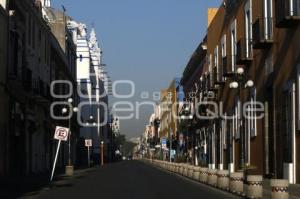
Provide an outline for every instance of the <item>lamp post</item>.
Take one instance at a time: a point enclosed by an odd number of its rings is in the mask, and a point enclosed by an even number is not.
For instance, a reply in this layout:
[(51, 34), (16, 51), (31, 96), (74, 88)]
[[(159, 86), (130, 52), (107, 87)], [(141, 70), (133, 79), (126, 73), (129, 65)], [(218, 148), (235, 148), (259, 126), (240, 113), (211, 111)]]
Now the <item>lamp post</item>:
[(198, 166), (198, 146), (196, 146), (195, 149), (195, 165)]
[(241, 139), (240, 146), (241, 154), (240, 163), (241, 167), (244, 167), (245, 163), (245, 139), (243, 129), (243, 112), (242, 107), (243, 109), (242, 100), (242, 85), (244, 85), (244, 88), (251, 88), (254, 86), (254, 82), (251, 80), (249, 79), (248, 81), (247, 79), (244, 68), (240, 67), (237, 70), (237, 72), (236, 81), (231, 82), (229, 86), (233, 89), (237, 89), (238, 87), (239, 99), (239, 103), (238, 105), (239, 109), (239, 113), (238, 117), (239, 119), (239, 123), (240, 141)]
[(104, 156), (103, 158), (104, 154), (104, 141), (101, 141), (101, 166), (104, 166)]
[[(71, 121), (72, 115), (70, 115), (68, 123), (69, 132), (68, 145), (68, 165), (66, 167), (66, 175), (72, 176), (73, 174), (74, 168), (72, 164), (71, 157), (71, 133), (72, 135), (71, 126)], [(68, 99), (69, 106), (69, 112), (73, 112), (74, 113), (78, 112), (78, 108), (77, 107), (73, 107), (72, 102), (73, 104), (73, 99), (71, 98)], [(68, 111), (68, 109), (67, 108), (63, 108), (62, 111), (63, 114), (66, 114)]]
[(190, 109), (187, 105), (184, 110), (183, 115), (180, 116), (181, 119), (184, 120), (186, 119), (187, 121), (186, 129), (187, 133), (186, 138), (187, 136), (187, 143), (186, 145), (188, 158), (187, 159), (187, 163), (189, 160), (188, 161), (189, 157), (189, 130), (190, 122), (193, 118), (193, 115), (192, 117)]

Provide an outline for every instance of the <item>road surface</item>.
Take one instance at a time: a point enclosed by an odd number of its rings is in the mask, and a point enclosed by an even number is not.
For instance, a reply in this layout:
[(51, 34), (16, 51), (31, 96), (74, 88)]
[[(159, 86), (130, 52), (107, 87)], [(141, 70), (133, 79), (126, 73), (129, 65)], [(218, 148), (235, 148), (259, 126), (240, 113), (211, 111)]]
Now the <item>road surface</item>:
[(34, 195), (27, 194), (26, 196), (32, 198), (73, 198), (81, 198), (90, 199), (95, 198), (116, 199), (120, 198), (131, 199), (197, 199), (201, 198), (206, 199), (212, 199), (237, 198), (237, 197), (219, 190), (184, 178), (180, 176), (157, 168), (139, 161), (125, 161), (106, 165), (102, 168), (95, 168), (81, 173), (70, 179), (56, 181), (52, 186), (44, 188), (38, 193)]

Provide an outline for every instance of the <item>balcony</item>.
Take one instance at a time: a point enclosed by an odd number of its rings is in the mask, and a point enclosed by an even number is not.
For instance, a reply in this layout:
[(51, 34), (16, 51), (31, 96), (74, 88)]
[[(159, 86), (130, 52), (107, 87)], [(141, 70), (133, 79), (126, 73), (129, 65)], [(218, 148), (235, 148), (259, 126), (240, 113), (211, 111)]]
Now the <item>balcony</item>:
[(237, 42), (237, 46), (236, 63), (238, 65), (246, 65), (250, 64), (253, 60), (252, 40), (244, 38), (242, 38)]
[(50, 101), (51, 100), (50, 93), (50, 87), (44, 83), (41, 79), (36, 79), (32, 81), (33, 95), (34, 99), (38, 101), (39, 102), (46, 103)]
[(273, 41), (273, 18), (267, 17), (269, 18), (259, 18), (254, 22), (253, 27), (253, 48), (256, 49), (264, 49), (268, 48), (272, 45)]
[(276, 0), (276, 27), (281, 28), (287, 28), (292, 27), (299, 23), (300, 21), (300, 0)]
[(215, 85), (223, 85), (225, 84), (223, 74), (221, 67), (217, 66), (213, 68), (213, 72), (214, 82)]
[(222, 58), (222, 69), (223, 77), (228, 77), (232, 76), (232, 73), (230, 68), (228, 68), (230, 64), (228, 64), (228, 57), (226, 56)]

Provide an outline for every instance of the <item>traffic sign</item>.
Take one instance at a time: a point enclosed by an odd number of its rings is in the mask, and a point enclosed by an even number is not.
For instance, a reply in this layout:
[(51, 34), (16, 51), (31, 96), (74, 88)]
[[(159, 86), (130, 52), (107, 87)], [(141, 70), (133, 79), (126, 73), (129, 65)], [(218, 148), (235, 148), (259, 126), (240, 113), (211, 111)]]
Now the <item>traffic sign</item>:
[(162, 148), (165, 149), (167, 148), (167, 141), (164, 137), (161, 141)]
[(68, 128), (57, 126), (55, 131), (54, 138), (54, 139), (63, 141), (67, 141), (68, 140), (69, 130)]
[(85, 146), (88, 147), (92, 147), (92, 139), (85, 139)]
[(55, 130), (54, 137), (54, 139), (58, 140), (58, 143), (56, 152), (55, 156), (52, 170), (50, 179), (50, 183), (52, 181), (55, 170), (57, 159), (59, 151), (61, 145), (61, 141), (66, 141), (68, 140), (69, 132), (70, 134), (69, 129), (70, 128), (68, 128), (57, 126)]

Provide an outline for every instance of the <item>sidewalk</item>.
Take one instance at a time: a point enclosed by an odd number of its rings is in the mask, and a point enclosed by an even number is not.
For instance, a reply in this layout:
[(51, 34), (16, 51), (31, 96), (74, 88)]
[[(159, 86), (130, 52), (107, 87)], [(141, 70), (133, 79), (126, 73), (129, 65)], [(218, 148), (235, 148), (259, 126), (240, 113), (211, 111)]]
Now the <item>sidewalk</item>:
[[(288, 192), (289, 190), (289, 199), (300, 199), (300, 184), (290, 184), (289, 187)], [(264, 179), (263, 182), (263, 198), (271, 198), (271, 193), (270, 180), (268, 179)], [(148, 162), (146, 161), (147, 164), (149, 164), (161, 169), (169, 171), (172, 173), (174, 173), (174, 171), (171, 171), (165, 168), (158, 166), (153, 164), (153, 160), (148, 160)], [(247, 184), (244, 183), (243, 189), (243, 193), (246, 197), (247, 189)], [(179, 174), (175, 172), (178, 175), (182, 176), (182, 174)], [(183, 176), (183, 177), (188, 178), (187, 176)], [(202, 182), (196, 181), (200, 183)], [(145, 160), (141, 160), (144, 161), (145, 161)], [(168, 163), (170, 162), (165, 162)]]
[[(38, 194), (41, 190), (45, 189), (49, 189), (49, 187), (54, 186), (59, 186), (59, 182), (60, 183), (69, 179), (73, 177), (64, 176), (64, 170), (57, 170), (52, 183), (50, 184), (49, 180), (50, 178), (50, 173), (45, 173), (37, 175), (18, 177), (0, 178), (0, 198), (18, 198), (25, 195), (27, 196), (34, 195)], [(74, 172), (74, 176), (77, 177), (86, 172), (93, 170), (93, 168), (79, 168), (81, 169), (76, 169)]]
[[(290, 197), (288, 198), (293, 199), (300, 199), (300, 185), (298, 184), (293, 184), (289, 186), (289, 193)], [(264, 179), (263, 183), (264, 191), (264, 198), (270, 198), (271, 193), (270, 180), (268, 179)]]

